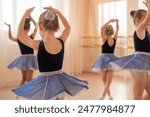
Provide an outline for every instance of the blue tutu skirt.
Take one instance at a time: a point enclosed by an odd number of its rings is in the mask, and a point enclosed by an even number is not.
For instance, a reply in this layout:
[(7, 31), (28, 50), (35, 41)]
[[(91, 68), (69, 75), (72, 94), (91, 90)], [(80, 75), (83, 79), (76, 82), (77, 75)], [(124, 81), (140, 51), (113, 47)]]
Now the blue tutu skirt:
[(54, 71), (56, 72), (51, 72), (43, 73), (29, 82), (23, 85), (18, 88), (13, 90), (13, 91), (17, 96), (32, 100), (48, 100), (53, 99), (59, 95), (63, 93), (68, 94), (71, 96), (73, 96), (80, 92), (80, 91), (84, 89), (88, 89), (88, 82), (77, 79), (63, 72), (59, 71)]
[(112, 70), (112, 68), (110, 64), (108, 63), (111, 62), (113, 60), (117, 59), (117, 57), (113, 54), (108, 54), (102, 53), (100, 56), (93, 65), (92, 67), (92, 71), (98, 72), (102, 70)]
[(29, 70), (33, 69), (37, 70), (38, 69), (38, 65), (37, 58), (35, 55), (31, 54), (25, 54), (27, 55), (23, 55), (14, 60), (11, 64), (8, 65), (8, 69), (14, 69), (25, 70)]
[(122, 70), (138, 71), (150, 71), (150, 53), (140, 52), (136, 52), (136, 53), (131, 55), (119, 58), (111, 62), (110, 63), (112, 67), (112, 69), (119, 71)]

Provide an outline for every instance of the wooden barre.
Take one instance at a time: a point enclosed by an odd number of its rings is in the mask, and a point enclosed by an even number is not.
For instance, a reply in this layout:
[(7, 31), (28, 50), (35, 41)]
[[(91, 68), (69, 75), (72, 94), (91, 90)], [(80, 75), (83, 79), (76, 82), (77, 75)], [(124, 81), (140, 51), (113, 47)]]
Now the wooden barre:
[[(101, 37), (99, 36), (84, 36), (81, 38), (86, 39), (101, 39)], [(118, 38), (125, 38), (132, 39), (134, 37), (131, 35), (127, 35), (129, 36), (118, 36)]]
[[(103, 46), (101, 45), (82, 45), (83, 48), (101, 48)], [(124, 46), (116, 46), (116, 48), (127, 49), (134, 49), (134, 46), (126, 46), (128, 47)]]

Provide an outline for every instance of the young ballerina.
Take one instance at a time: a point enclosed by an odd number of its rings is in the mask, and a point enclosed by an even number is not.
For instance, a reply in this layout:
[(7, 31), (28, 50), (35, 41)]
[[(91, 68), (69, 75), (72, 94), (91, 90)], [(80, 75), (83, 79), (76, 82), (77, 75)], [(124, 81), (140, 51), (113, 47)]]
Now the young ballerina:
[[(40, 75), (35, 78), (28, 83), (23, 85), (20, 87), (12, 91), (16, 94), (16, 95), (22, 98), (33, 100), (48, 100), (52, 99), (61, 100), (65, 99), (66, 94), (73, 96), (83, 89), (87, 89), (88, 87), (87, 88), (88, 83), (86, 81), (82, 81), (75, 78), (61, 71), (63, 62), (64, 52), (64, 45), (70, 33), (70, 26), (65, 18), (61, 13), (61, 12), (51, 7), (45, 7), (46, 11), (41, 14), (39, 20), (39, 24), (40, 34), (43, 39), (42, 41), (33, 40), (29, 37), (24, 34), (23, 26), (25, 22), (26, 17), (30, 16), (30, 15), (34, 9), (35, 8), (31, 8), (27, 9), (22, 18), (19, 25), (18, 36), (21, 42), (36, 50), (38, 52), (37, 54), (39, 67)], [(59, 30), (59, 24), (58, 17), (62, 23), (64, 27), (64, 29), (60, 37), (58, 38), (55, 37), (55, 33)]]
[(130, 13), (133, 18), (134, 23), (136, 27), (136, 29), (134, 33), (134, 41), (135, 53), (131, 55), (120, 58), (110, 63), (114, 69), (117, 68), (121, 69), (130, 70), (131, 75), (133, 79), (133, 87), (134, 99), (137, 100), (141, 100), (143, 96), (144, 90), (145, 90), (147, 94), (143, 99), (150, 99), (150, 76), (148, 72), (149, 70), (150, 72), (150, 36), (148, 31), (147, 30), (147, 26), (149, 25), (150, 21), (150, 2), (149, 0), (145, 0), (146, 4), (148, 7), (148, 11), (142, 9), (135, 11), (131, 11)]
[[(21, 70), (22, 74), (22, 80), (20, 84), (21, 85), (22, 85), (27, 82), (28, 82), (32, 79), (33, 75), (33, 70), (37, 70), (38, 68), (37, 58), (34, 54), (34, 53), (33, 49), (27, 46), (20, 42), (18, 38), (17, 37), (13, 37), (12, 34), (11, 29), (11, 25), (10, 25), (6, 23), (4, 24), (7, 25), (9, 29), (8, 33), (9, 39), (10, 39), (15, 42), (17, 42), (20, 48), (21, 56), (16, 59), (9, 65), (8, 66), (9, 69), (17, 69)], [(30, 15), (29, 18), (26, 18), (24, 27), (24, 31), (25, 35), (27, 35), (28, 37), (28, 33), (30, 29), (30, 20), (32, 21), (35, 26), (36, 26), (36, 22), (34, 20)], [(34, 39), (37, 31), (37, 28), (35, 28), (33, 33), (30, 36), (33, 40)]]
[[(111, 68), (109, 64), (108, 63), (113, 60), (117, 58), (116, 56), (115, 58), (114, 52), (116, 44), (116, 39), (117, 41), (119, 27), (118, 20), (116, 19), (112, 19), (102, 26), (101, 30), (101, 34), (103, 43), (102, 48), (102, 53), (98, 59), (96, 61), (92, 68), (93, 71), (101, 71), (102, 78), (104, 85), (104, 86), (101, 98), (100, 98), (101, 100), (105, 99), (106, 94), (108, 94), (110, 100), (112, 100), (113, 99), (111, 95), (110, 90), (109, 88), (112, 81), (113, 73), (113, 71), (109, 68)], [(112, 25), (109, 24), (112, 23), (115, 22), (116, 24), (116, 31), (114, 35), (114, 30)]]

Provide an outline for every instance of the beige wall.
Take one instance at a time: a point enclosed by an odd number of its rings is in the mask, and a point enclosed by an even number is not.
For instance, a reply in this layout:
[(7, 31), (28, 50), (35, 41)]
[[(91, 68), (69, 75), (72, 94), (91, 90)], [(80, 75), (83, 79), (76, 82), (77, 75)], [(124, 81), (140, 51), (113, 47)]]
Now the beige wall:
[(83, 29), (83, 35), (80, 36), (87, 35), (89, 34), (89, 16), (90, 18), (89, 13), (89, 8), (90, 2), (89, 1), (91, 0), (83, 0), (83, 13), (82, 11), (83, 15), (83, 20), (82, 21), (83, 25), (81, 26)]
[(128, 18), (127, 22), (128, 20), (127, 24), (128, 24), (127, 34), (129, 35), (133, 35), (134, 30), (135, 32), (135, 27), (132, 19), (130, 15), (130, 11), (138, 9), (138, 0), (128, 0), (128, 9), (127, 14), (128, 12), (128, 17), (126, 18)]

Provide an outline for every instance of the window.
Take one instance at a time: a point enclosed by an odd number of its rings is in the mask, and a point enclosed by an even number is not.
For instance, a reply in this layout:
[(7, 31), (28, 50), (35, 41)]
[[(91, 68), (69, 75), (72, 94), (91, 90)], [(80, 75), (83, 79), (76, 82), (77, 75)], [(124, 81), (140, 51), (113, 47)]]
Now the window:
[[(119, 35), (124, 36), (126, 36), (127, 32), (127, 0), (121, 0), (123, 1), (118, 1), (112, 2), (101, 4), (98, 5), (98, 15), (99, 13), (98, 19), (99, 17), (98, 22), (100, 28), (104, 23), (105, 23), (111, 19), (115, 19), (113, 18), (119, 19), (119, 26), (123, 28), (120, 28), (119, 31)], [(98, 29), (100, 29), (99, 27)]]
[[(56, 7), (57, 3), (58, 5), (58, 0), (3, 0), (1, 1), (2, 5), (1, 11), (2, 13), (2, 22), (6, 22), (12, 25), (13, 30), (16, 31), (21, 18), (26, 9), (32, 7), (36, 7), (35, 10), (34, 10), (32, 15), (36, 22), (37, 21), (38, 21), (39, 16), (42, 11), (43, 11), (43, 7), (46, 6), (51, 6)], [(4, 24), (2, 27), (5, 30), (7, 30), (7, 28)]]
[(18, 0), (16, 5), (17, 9), (17, 24), (19, 24), (21, 18), (26, 9), (32, 7), (36, 7), (34, 10), (32, 15), (35, 20), (37, 20), (39, 16), (40, 11), (40, 7), (39, 0), (37, 1), (38, 0), (34, 1), (36, 0), (27, 0), (29, 1), (25, 0)]
[[(2, 22), (6, 22), (10, 24), (13, 24), (13, 4), (12, 6), (13, 2), (12, 0), (3, 0), (2, 3), (2, 15), (3, 19), (2, 17)], [(4, 27), (2, 28), (6, 30), (7, 28), (5, 25), (1, 25)]]

